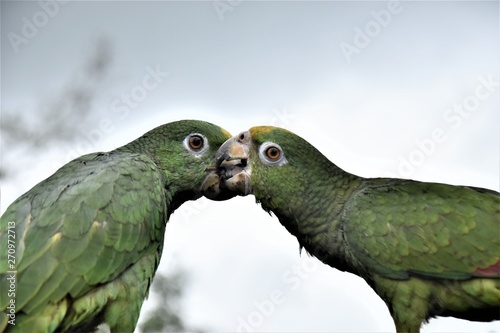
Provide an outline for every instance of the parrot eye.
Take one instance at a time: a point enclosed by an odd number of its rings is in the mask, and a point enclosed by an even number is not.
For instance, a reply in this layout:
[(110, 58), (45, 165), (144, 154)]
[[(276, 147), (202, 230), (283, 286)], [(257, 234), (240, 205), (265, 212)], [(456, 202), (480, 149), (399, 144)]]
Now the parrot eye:
[(206, 137), (202, 135), (197, 133), (195, 133), (188, 135), (184, 140), (184, 145), (187, 150), (196, 154), (194, 155), (198, 157), (201, 156), (208, 148), (208, 143)]
[(269, 142), (265, 142), (260, 146), (259, 153), (260, 158), (263, 163), (270, 166), (280, 166), (287, 163), (284, 153), (281, 147), (275, 143)]
[(194, 150), (198, 150), (202, 148), (204, 143), (203, 140), (203, 138), (198, 135), (194, 135), (189, 138), (189, 146)]
[(280, 157), (281, 153), (279, 149), (275, 147), (269, 147), (265, 152), (268, 158), (274, 160), (278, 159)]

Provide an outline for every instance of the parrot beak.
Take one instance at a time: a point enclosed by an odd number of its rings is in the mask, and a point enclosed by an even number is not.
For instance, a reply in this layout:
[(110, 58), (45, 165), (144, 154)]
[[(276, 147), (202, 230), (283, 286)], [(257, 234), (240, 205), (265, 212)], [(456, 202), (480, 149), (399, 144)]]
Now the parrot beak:
[(245, 196), (251, 193), (250, 172), (250, 167), (248, 164), (248, 153), (249, 149), (247, 140), (241, 138), (248, 138), (248, 134), (244, 136), (240, 134), (226, 141), (219, 149), (216, 154), (215, 167), (210, 169), (210, 173), (202, 186), (202, 191), (205, 196), (213, 200), (226, 200), (221, 198), (232, 194), (232, 196), (238, 195)]
[(219, 149), (216, 156), (216, 167), (225, 187), (231, 191), (238, 193), (239, 195), (246, 196), (252, 192), (251, 185), (251, 168), (248, 163), (249, 159), (249, 152), (250, 136), (248, 132), (244, 132), (226, 141)]
[(224, 183), (222, 182), (219, 174), (217, 173), (215, 168), (209, 168), (206, 170), (210, 171), (201, 186), (201, 193), (206, 197), (212, 200), (217, 201), (222, 201), (230, 199), (239, 194), (228, 190), (223, 187)]

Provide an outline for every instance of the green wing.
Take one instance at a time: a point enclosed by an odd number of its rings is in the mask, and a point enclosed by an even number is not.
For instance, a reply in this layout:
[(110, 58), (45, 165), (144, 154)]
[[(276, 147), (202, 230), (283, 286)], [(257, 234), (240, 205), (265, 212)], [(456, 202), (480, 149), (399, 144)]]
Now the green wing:
[[(15, 299), (16, 326), (10, 328), (21, 329), (23, 322), (36, 327), (42, 332), (41, 325), (46, 325), (48, 330), (56, 329), (64, 318), (68, 327), (86, 323), (90, 326), (93, 319), (107, 303), (109, 288), (89, 299), (84, 297), (99, 288), (112, 286), (110, 282), (126, 278), (124, 272), (145, 257), (149, 258), (147, 263), (143, 261), (141, 271), (131, 274), (135, 276), (145, 273), (151, 279), (159, 259), (167, 214), (165, 194), (161, 177), (154, 163), (143, 155), (118, 152), (85, 155), (67, 164), (19, 198), (10, 206), (0, 220), (0, 311), (0, 331), (6, 323), (9, 301)], [(8, 294), (10, 283), (7, 279), (14, 271), (16, 276), (15, 296)], [(86, 300), (78, 306), (89, 307), (78, 314), (72, 306), (78, 303), (79, 298)], [(139, 310), (145, 295), (136, 295)]]
[(371, 179), (347, 204), (343, 217), (346, 240), (353, 254), (363, 265), (386, 277), (396, 279), (407, 279), (411, 274), (434, 278), (457, 279), (467, 279), (475, 276), (480, 277), (500, 278), (500, 199), (498, 193), (490, 190), (459, 186), (392, 179)]

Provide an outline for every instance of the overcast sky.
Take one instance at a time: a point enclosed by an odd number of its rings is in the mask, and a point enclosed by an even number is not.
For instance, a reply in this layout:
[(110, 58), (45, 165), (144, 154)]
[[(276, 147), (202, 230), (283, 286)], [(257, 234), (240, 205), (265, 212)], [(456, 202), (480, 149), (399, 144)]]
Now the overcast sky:
[[(112, 55), (108, 73), (99, 80), (89, 112), (99, 115), (80, 122), (75, 114), (64, 120), (79, 129), (76, 142), (30, 150), (2, 143), (2, 162), (14, 165), (17, 171), (2, 183), (1, 212), (15, 199), (72, 158), (88, 152), (110, 150), (129, 142), (157, 125), (185, 118), (203, 119), (218, 124), (234, 134), (256, 125), (275, 125), (287, 128), (307, 139), (335, 163), (349, 172), (364, 176), (387, 176), (485, 187), (499, 191), (500, 150), (499, 73), (499, 2), (394, 2), (288, 1), (270, 2), (224, 1), (186, 2), (15, 2), (1, 1), (1, 72), (2, 114), (20, 113), (26, 119), (46, 111), (39, 108), (83, 77), (82, 68), (100, 40)], [(165, 250), (159, 270), (168, 271), (182, 267), (190, 277), (182, 310), (188, 324), (210, 331), (309, 331), (328, 332), (395, 331), (387, 308), (362, 279), (324, 265), (304, 254), (299, 255), (297, 241), (272, 217), (255, 204), (253, 196), (215, 203), (203, 199), (186, 204), (174, 213), (167, 227)], [(424, 332), (461, 331), (500, 332), (500, 323), (473, 323), (452, 319), (436, 319), (424, 327)], [(142, 309), (154, 307), (154, 300), (149, 300)]]

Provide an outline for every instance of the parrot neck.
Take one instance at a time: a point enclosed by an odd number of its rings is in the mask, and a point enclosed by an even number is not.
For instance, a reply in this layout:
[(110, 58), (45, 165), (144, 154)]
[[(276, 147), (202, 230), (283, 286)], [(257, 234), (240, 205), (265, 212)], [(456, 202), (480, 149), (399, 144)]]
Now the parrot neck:
[(179, 169), (178, 165), (187, 165), (185, 161), (180, 162), (171, 156), (181, 156), (176, 150), (169, 151), (168, 148), (156, 145), (144, 138), (143, 140), (136, 140), (116, 150), (133, 154), (140, 154), (148, 156), (154, 164), (161, 175), (163, 185), (165, 192), (168, 215), (172, 214), (174, 210), (178, 208), (185, 202), (191, 200), (196, 200), (202, 196), (201, 192), (193, 189), (192, 181), (185, 181), (191, 178), (187, 174), (188, 170), (196, 170), (197, 166), (200, 174), (204, 174), (203, 166), (194, 162), (192, 167), (188, 166)]
[(295, 193), (286, 197), (287, 201), (281, 201), (279, 206), (272, 203), (277, 199), (271, 197), (270, 202), (262, 202), (263, 208), (268, 211), (273, 211), (285, 228), (297, 238), (301, 248), (305, 248), (307, 252), (315, 256), (323, 262), (344, 271), (355, 271), (351, 266), (352, 260), (344, 243), (341, 216), (346, 202), (357, 189), (363, 178), (347, 173), (332, 163), (329, 168), (322, 168), (318, 170), (307, 170), (304, 178), (309, 180), (303, 185), (301, 193)]

